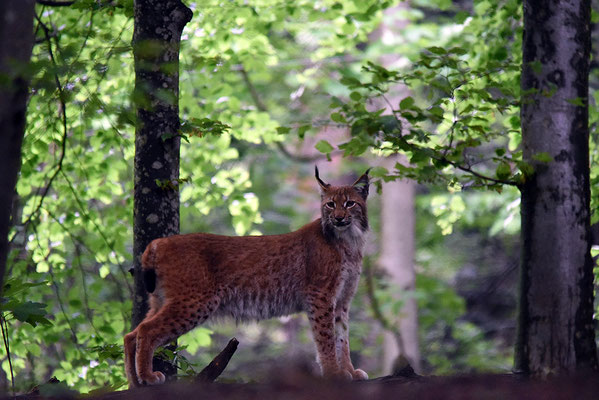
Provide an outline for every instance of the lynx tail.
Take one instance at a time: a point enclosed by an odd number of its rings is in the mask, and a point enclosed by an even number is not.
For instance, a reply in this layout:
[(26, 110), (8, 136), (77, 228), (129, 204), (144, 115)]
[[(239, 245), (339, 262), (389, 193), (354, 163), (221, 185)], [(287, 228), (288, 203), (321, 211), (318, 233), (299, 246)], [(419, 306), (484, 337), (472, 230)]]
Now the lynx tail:
[(153, 293), (156, 288), (156, 274), (154, 269), (156, 261), (156, 251), (157, 245), (155, 241), (152, 241), (148, 246), (142, 256), (142, 263), (143, 277), (145, 288), (148, 293)]

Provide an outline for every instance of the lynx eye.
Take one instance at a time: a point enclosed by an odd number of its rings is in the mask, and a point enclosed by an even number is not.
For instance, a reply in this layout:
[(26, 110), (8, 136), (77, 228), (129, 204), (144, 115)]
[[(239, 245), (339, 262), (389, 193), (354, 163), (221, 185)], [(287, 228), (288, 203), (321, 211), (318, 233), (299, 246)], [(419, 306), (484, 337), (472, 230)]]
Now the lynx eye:
[(335, 207), (335, 203), (336, 202), (330, 201), (326, 203), (325, 202), (325, 207), (332, 209), (336, 208)]
[(354, 207), (356, 203), (353, 201), (350, 200), (345, 202), (345, 206), (346, 208), (350, 208)]

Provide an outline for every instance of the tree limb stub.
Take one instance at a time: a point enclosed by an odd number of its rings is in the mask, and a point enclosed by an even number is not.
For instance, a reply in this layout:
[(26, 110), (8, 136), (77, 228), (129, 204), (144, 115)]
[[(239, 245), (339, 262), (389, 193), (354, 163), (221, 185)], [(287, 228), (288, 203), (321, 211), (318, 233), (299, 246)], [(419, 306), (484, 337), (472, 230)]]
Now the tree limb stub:
[(196, 377), (196, 382), (212, 382), (221, 375), (230, 360), (237, 349), (239, 343), (236, 338), (232, 338), (227, 345)]

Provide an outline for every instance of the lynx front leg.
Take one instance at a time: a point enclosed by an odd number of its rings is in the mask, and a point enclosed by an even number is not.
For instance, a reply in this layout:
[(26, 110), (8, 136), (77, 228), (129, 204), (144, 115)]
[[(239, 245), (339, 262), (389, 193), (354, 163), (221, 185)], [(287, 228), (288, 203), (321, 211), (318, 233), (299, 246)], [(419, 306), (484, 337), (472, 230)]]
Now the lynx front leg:
[(336, 351), (341, 369), (348, 372), (351, 376), (353, 380), (365, 380), (369, 378), (366, 372), (360, 369), (354, 369), (350, 356), (349, 335), (349, 320), (348, 305), (337, 305), (335, 312), (335, 329)]
[(321, 297), (322, 298), (316, 298), (309, 302), (308, 312), (308, 316), (311, 326), (314, 339), (317, 349), (319, 361), (321, 365), (324, 377), (338, 377), (346, 379), (352, 379), (351, 375), (339, 368), (336, 352), (334, 317), (334, 305), (332, 301), (329, 301)]
[(353, 380), (363, 380), (368, 379), (368, 375), (362, 369), (354, 369), (350, 356), (349, 335), (349, 312), (350, 304), (358, 285), (358, 275), (350, 276), (350, 277), (345, 283), (335, 307), (335, 332), (336, 352), (341, 369), (348, 372), (351, 376)]

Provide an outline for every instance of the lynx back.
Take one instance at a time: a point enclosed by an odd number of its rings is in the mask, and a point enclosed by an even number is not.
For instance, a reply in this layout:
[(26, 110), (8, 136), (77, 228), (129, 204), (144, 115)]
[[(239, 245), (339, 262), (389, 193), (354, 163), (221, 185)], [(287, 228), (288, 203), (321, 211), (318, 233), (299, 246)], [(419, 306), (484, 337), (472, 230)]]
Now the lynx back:
[(319, 362), (326, 377), (340, 377), (348, 379), (368, 379), (367, 373), (352, 366), (349, 351), (349, 307), (356, 290), (361, 270), (364, 237), (368, 227), (366, 203), (369, 186), (368, 171), (351, 186), (333, 186), (321, 180), (316, 167), (315, 175), (321, 189), (321, 217), (294, 232), (279, 235), (234, 237), (200, 233), (174, 236), (153, 240), (146, 249), (141, 261), (150, 303), (150, 309), (144, 320), (124, 338), (126, 372), (131, 386), (161, 384), (166, 379), (161, 372), (152, 370), (152, 356), (157, 347), (168, 343), (212, 317), (219, 316), (231, 317), (239, 321), (265, 319), (305, 311), (311, 324)]

